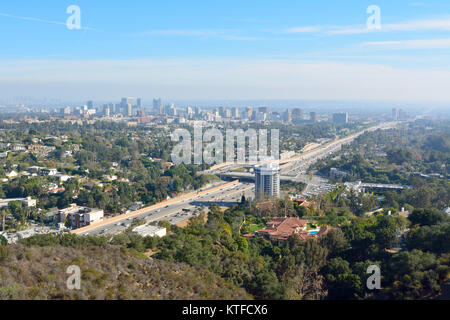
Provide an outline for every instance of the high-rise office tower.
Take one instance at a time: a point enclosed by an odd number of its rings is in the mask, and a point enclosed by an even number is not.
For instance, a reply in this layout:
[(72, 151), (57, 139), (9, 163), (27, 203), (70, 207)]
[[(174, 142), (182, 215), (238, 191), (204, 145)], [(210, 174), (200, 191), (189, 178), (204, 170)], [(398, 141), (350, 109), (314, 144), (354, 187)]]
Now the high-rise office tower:
[(292, 121), (298, 123), (302, 121), (303, 119), (303, 111), (301, 110), (302, 109), (296, 108), (292, 110)]
[(86, 106), (87, 104), (88, 109), (93, 109), (93, 101), (87, 101)]
[(127, 104), (127, 98), (122, 98), (121, 101), (120, 105), (123, 107), (124, 106)]
[(393, 108), (392, 111), (392, 120), (397, 121), (398, 119), (398, 112), (396, 108)]
[(312, 123), (316, 123), (317, 121), (317, 116), (316, 112), (310, 112), (310, 122)]
[(104, 109), (104, 113), (106, 117), (109, 117), (110, 115), (110, 106), (108, 105), (106, 105)]
[(259, 121), (266, 121), (267, 119), (267, 113), (259, 112), (260, 111), (256, 112), (254, 116), (254, 120)]
[(133, 107), (134, 103), (134, 98), (132, 97), (128, 97), (127, 100), (127, 104), (131, 104)]
[(130, 117), (133, 115), (133, 109), (132, 104), (128, 103), (127, 105), (126, 114), (129, 118)]
[(192, 107), (187, 107), (186, 112), (188, 119), (192, 119), (194, 116), (194, 111)]
[(67, 108), (62, 108), (60, 112), (62, 113), (60, 114), (69, 115), (71, 114), (71, 108), (69, 107), (65, 107)]
[(253, 119), (253, 108), (251, 107), (246, 107), (246, 114), (248, 119), (251, 120)]
[(233, 107), (232, 110), (232, 117), (237, 118), (235, 119), (240, 118), (239, 109), (238, 107)]
[(153, 99), (153, 108), (154, 112), (155, 112), (159, 114), (163, 114), (162, 100), (160, 98), (158, 99)]
[(137, 108), (140, 109), (142, 108), (142, 98), (138, 98), (136, 104)]
[(166, 114), (170, 116), (175, 116), (177, 115), (177, 111), (174, 105), (175, 104), (169, 104), (171, 105), (166, 105), (164, 109), (165, 113)]
[(398, 120), (403, 121), (407, 120), (408, 119), (408, 115), (406, 111), (402, 109), (399, 109), (398, 114)]
[(259, 107), (258, 110), (259, 112), (268, 114), (269, 112), (269, 108), (267, 107)]
[(219, 107), (219, 114), (221, 117), (225, 117), (227, 116), (226, 112), (227, 114), (227, 108), (222, 106), (223, 107)]
[(255, 194), (257, 199), (260, 200), (265, 198), (272, 197), (280, 198), (280, 174), (281, 170), (279, 165), (276, 163), (267, 164), (255, 166)]
[(349, 116), (348, 113), (337, 113), (333, 114), (333, 122), (339, 124), (348, 124), (349, 120)]
[(283, 121), (288, 122), (288, 123), (292, 122), (292, 112), (288, 109), (284, 112), (283, 117)]

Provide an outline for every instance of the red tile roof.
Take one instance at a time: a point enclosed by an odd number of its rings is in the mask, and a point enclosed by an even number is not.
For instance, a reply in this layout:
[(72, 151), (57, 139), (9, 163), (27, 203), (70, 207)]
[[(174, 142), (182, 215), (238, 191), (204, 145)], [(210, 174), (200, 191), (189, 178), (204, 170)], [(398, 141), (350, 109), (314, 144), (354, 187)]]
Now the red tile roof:
[(308, 220), (300, 220), (296, 218), (274, 218), (273, 221), (268, 222), (266, 228), (258, 231), (261, 234), (266, 234), (270, 236), (270, 237), (274, 237), (280, 240), (284, 240), (293, 234), (298, 234), (302, 238), (306, 237), (310, 234), (305, 230)]

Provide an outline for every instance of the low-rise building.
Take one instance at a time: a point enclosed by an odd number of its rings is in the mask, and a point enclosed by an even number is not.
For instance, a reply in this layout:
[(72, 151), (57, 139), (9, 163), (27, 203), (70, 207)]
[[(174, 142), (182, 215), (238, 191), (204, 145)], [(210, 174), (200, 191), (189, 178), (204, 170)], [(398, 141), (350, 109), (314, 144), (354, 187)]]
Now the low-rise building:
[(21, 202), (23, 206), (28, 207), (36, 207), (37, 203), (37, 200), (30, 198), (32, 197), (28, 197), (26, 198), (16, 198), (4, 199), (0, 199), (0, 208), (6, 207), (11, 202)]
[(9, 179), (14, 178), (18, 176), (18, 173), (14, 170), (11, 171), (6, 174), (6, 177), (11, 178)]
[(167, 231), (166, 228), (162, 228), (157, 226), (147, 225), (142, 225), (133, 229), (133, 233), (146, 237), (148, 236), (151, 237), (163, 237), (167, 235)]
[(72, 204), (70, 207), (59, 211), (59, 222), (63, 223), (67, 221), (68, 225), (72, 228), (80, 228), (94, 224), (102, 221), (104, 217), (104, 211), (101, 209), (97, 209), (77, 206), (76, 204)]
[(42, 169), (40, 172), (41, 175), (44, 176), (56, 176), (58, 173), (57, 169)]

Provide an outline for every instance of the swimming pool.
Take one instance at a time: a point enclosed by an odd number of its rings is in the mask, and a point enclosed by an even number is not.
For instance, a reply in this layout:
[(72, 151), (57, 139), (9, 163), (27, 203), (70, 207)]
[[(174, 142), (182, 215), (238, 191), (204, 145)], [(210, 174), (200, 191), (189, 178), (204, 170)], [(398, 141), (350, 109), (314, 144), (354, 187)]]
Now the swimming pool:
[(312, 231), (308, 234), (312, 235), (316, 235), (320, 232), (318, 231)]

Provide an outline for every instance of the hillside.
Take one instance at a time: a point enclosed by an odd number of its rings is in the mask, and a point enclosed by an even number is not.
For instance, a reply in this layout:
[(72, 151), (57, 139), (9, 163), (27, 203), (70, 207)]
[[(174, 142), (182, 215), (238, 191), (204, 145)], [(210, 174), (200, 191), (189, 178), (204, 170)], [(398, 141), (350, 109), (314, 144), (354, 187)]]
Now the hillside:
[[(76, 247), (46, 246), (47, 247), (25, 246), (20, 244), (4, 247), (0, 246), (0, 300), (11, 299), (29, 299), (50, 300), (79, 299), (83, 300), (92, 299), (96, 300), (113, 299), (138, 299), (175, 300), (186, 299), (190, 300), (203, 299), (247, 299), (251, 298), (244, 290), (229, 285), (222, 279), (212, 273), (203, 271), (199, 272), (184, 264), (147, 259), (136, 251), (115, 246), (101, 247), (96, 246)], [(66, 270), (69, 265), (79, 265), (82, 271), (81, 290), (68, 290), (66, 286), (67, 277)]]

